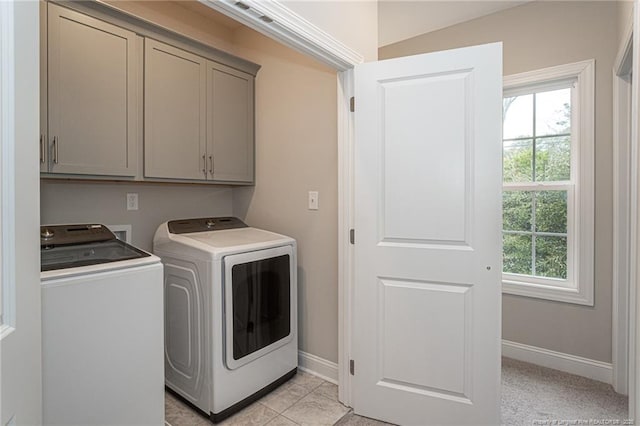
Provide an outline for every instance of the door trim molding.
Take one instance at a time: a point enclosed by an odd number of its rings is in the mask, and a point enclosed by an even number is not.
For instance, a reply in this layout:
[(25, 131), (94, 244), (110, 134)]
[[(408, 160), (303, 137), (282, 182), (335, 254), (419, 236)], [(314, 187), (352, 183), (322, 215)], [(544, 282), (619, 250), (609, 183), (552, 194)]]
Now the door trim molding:
[(15, 224), (15, 105), (16, 101), (15, 92), (14, 70), (16, 66), (14, 47), (14, 2), (0, 2), (0, 174), (0, 197), (2, 202), (0, 209), (0, 340), (9, 335), (15, 330), (16, 322), (16, 293)]
[(317, 27), (278, 1), (248, 0), (199, 0), (204, 4), (285, 45), (314, 58), (338, 71), (345, 71), (364, 61), (363, 56), (342, 43), (321, 29)]
[(612, 383), (612, 375), (613, 369), (612, 364), (586, 358), (570, 354), (560, 352), (506, 340), (502, 340), (502, 353), (505, 357), (514, 359), (580, 376), (610, 384)]
[(629, 301), (629, 369), (628, 379), (629, 409), (629, 418), (634, 419), (640, 414), (640, 399), (638, 395), (640, 380), (640, 369), (637, 364), (640, 347), (640, 328), (637, 323), (638, 319), (637, 313), (640, 308), (640, 297), (638, 297), (638, 245), (640, 241), (638, 231), (640, 227), (640, 217), (638, 217), (638, 173), (639, 153), (638, 148), (639, 136), (638, 122), (640, 118), (639, 102), (640, 96), (640, 2), (635, 0), (633, 7), (633, 17), (632, 54), (633, 60), (632, 67), (635, 71), (632, 75), (631, 112), (631, 169), (630, 173), (631, 191), (630, 203), (631, 207), (630, 226), (630, 240)]
[(351, 406), (351, 376), (349, 370), (349, 362), (351, 358), (351, 349), (353, 317), (353, 301), (352, 292), (354, 280), (353, 268), (354, 246), (350, 242), (350, 230), (354, 225), (354, 180), (353, 176), (354, 166), (354, 115), (350, 110), (350, 100), (354, 93), (354, 74), (352, 69), (338, 73), (338, 206), (338, 313), (339, 317), (338, 338), (338, 367), (339, 401), (347, 406)]
[(629, 315), (630, 277), (629, 270), (631, 263), (630, 231), (633, 208), (631, 204), (631, 194), (637, 186), (632, 183), (631, 140), (631, 87), (633, 20), (629, 19), (614, 63), (613, 72), (613, 170), (614, 177), (613, 194), (613, 265), (612, 288), (612, 384), (617, 393), (628, 394), (629, 356)]

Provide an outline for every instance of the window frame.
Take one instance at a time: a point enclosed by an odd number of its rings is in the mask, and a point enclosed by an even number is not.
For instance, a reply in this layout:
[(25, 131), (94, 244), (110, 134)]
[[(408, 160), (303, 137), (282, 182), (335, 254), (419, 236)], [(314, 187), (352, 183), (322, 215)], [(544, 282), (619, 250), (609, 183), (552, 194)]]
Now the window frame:
[(567, 280), (502, 273), (502, 293), (590, 306), (594, 305), (594, 125), (595, 61), (591, 59), (507, 76), (503, 80), (503, 98), (543, 91), (558, 89), (573, 84), (571, 99), (571, 172), (570, 181), (554, 182), (533, 182), (527, 185), (507, 183), (503, 183), (503, 190), (523, 190), (528, 186), (532, 192), (548, 189), (567, 189)]

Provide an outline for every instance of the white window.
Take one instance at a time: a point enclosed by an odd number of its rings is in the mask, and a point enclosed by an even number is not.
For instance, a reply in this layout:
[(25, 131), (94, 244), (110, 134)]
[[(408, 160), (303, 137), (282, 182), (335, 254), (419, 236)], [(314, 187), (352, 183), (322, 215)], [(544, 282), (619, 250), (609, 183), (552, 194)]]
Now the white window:
[(503, 121), (503, 292), (513, 294), (588, 305), (593, 305), (594, 207), (594, 61), (592, 60), (508, 76), (504, 78)]

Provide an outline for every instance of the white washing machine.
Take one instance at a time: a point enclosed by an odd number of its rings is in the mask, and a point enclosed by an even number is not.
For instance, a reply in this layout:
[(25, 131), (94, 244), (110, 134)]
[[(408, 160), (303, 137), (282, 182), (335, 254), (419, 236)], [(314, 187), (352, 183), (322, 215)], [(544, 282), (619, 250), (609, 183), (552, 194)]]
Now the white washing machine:
[(209, 416), (214, 423), (220, 421), (261, 397), (295, 375), (297, 368), (297, 271), (295, 239), (271, 232), (249, 227), (235, 217), (175, 220), (160, 225), (154, 237), (154, 253), (161, 257), (164, 267), (165, 313), (165, 385)]
[(43, 424), (51, 425), (164, 425), (163, 323), (163, 269), (159, 258), (120, 241), (105, 226), (96, 224), (41, 226), (42, 351), (43, 389)]

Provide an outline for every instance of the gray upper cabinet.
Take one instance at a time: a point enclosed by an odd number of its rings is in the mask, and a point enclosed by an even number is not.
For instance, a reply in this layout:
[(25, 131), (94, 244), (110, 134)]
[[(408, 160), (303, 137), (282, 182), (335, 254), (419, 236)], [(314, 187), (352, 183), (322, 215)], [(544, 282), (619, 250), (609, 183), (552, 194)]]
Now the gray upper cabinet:
[(139, 50), (133, 32), (71, 10), (49, 3), (47, 29), (48, 45), (48, 133), (44, 132), (48, 142), (41, 150), (41, 156), (48, 165), (48, 172), (55, 173), (134, 177), (137, 171), (138, 113), (137, 79)]
[(200, 180), (235, 183), (249, 183), (253, 182), (254, 158), (254, 80), (253, 76), (152, 39), (146, 38), (145, 43), (145, 158), (144, 175), (149, 178)]
[(255, 76), (260, 66), (128, 15), (124, 15), (98, 2), (66, 2), (62, 5), (42, 1), (41, 5), (40, 172), (47, 178), (75, 178), (245, 184), (254, 183), (254, 92)]
[(145, 42), (145, 81), (144, 85), (145, 113), (144, 177), (197, 180), (206, 180), (208, 173), (208, 161), (206, 151), (206, 80), (207, 60), (201, 57), (154, 40), (147, 38)]
[(210, 178), (216, 181), (235, 182), (252, 182), (254, 178), (254, 77), (250, 75), (213, 62), (208, 62), (207, 89), (207, 148), (210, 164)]

